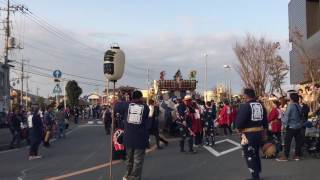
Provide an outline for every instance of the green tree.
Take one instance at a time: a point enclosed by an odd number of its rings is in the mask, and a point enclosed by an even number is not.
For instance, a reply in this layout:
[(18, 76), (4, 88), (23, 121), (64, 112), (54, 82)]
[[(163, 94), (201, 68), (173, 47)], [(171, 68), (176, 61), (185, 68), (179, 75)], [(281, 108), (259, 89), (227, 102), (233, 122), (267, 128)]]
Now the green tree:
[(38, 96), (36, 101), (37, 103), (40, 107), (44, 106), (45, 102), (45, 98), (40, 96)]
[(82, 93), (82, 89), (78, 86), (78, 83), (74, 80), (70, 81), (69, 80), (67, 84), (66, 85), (66, 90), (68, 101), (71, 107), (73, 107), (77, 105), (78, 105), (79, 101), (79, 98)]

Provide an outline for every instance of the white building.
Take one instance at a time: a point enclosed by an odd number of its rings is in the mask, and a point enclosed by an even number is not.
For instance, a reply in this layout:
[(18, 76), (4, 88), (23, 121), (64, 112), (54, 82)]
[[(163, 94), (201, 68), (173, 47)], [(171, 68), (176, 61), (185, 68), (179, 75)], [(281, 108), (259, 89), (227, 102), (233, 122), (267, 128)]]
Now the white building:
[[(289, 19), (290, 41), (293, 37), (292, 31), (298, 31), (302, 36), (302, 45), (307, 52), (310, 57), (315, 58), (320, 58), (320, 0), (291, 0), (289, 4)], [(291, 84), (298, 84), (307, 81), (304, 76), (305, 70), (305, 66), (301, 62), (301, 58), (298, 52), (297, 48), (293, 43), (292, 47), (292, 51), (290, 53), (290, 78)]]

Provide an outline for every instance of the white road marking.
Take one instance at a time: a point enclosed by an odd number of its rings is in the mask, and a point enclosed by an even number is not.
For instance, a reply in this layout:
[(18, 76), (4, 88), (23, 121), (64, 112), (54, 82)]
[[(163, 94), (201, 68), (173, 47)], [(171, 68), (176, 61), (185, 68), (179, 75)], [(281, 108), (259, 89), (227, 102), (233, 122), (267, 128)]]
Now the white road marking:
[(97, 124), (103, 124), (103, 122), (101, 121), (97, 121)]
[(236, 146), (236, 147), (220, 152), (217, 151), (211, 147), (205, 146), (204, 147), (204, 148), (217, 157), (227, 154), (240, 149), (242, 148), (240, 144), (232, 140), (228, 139), (225, 139), (223, 140), (218, 141), (214, 144), (219, 144), (224, 142), (228, 142)]
[(98, 125), (100, 124), (86, 124), (84, 125), (79, 125), (79, 127), (101, 127), (105, 125), (102, 124)]
[(94, 121), (88, 121), (87, 125), (88, 124), (94, 124)]

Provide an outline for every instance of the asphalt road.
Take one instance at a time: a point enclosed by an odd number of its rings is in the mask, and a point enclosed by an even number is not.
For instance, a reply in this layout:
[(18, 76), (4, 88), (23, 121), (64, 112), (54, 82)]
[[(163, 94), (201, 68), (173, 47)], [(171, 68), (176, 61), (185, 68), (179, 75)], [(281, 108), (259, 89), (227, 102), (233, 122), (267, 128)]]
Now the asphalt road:
[[(28, 149), (24, 148), (5, 152), (0, 152), (0, 180), (33, 180), (44, 179), (55, 180), (59, 179), (86, 180), (97, 180), (108, 179), (109, 174), (107, 160), (108, 160), (107, 147), (109, 137), (106, 138), (103, 126), (95, 125), (87, 125), (75, 128), (69, 133), (67, 139), (55, 141), (49, 149), (40, 148), (40, 152), (43, 156), (43, 159), (31, 161), (27, 160)], [(194, 155), (186, 154), (181, 154), (178, 150), (178, 142), (173, 138), (168, 146), (162, 150), (151, 149), (146, 155), (143, 173), (143, 180), (240, 180), (248, 178), (249, 174), (244, 161), (241, 155), (241, 150), (236, 145), (229, 142), (237, 142), (238, 138), (235, 134), (235, 136), (219, 137), (218, 141), (223, 140), (212, 149), (198, 148), (198, 153)], [(285, 180), (320, 179), (318, 169), (320, 160), (310, 158), (306, 158), (299, 162), (292, 161), (285, 163), (280, 163), (273, 160), (263, 160), (263, 170), (262, 177), (266, 180)], [(113, 168), (113, 180), (121, 180), (125, 170), (124, 162), (116, 162)]]

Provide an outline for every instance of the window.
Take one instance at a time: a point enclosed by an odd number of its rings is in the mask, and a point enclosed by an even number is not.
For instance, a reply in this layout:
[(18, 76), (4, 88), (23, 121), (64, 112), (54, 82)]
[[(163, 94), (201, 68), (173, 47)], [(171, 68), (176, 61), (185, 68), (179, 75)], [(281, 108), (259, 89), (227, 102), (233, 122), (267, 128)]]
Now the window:
[(307, 26), (307, 38), (309, 38), (320, 30), (320, 0), (307, 0), (306, 7)]

